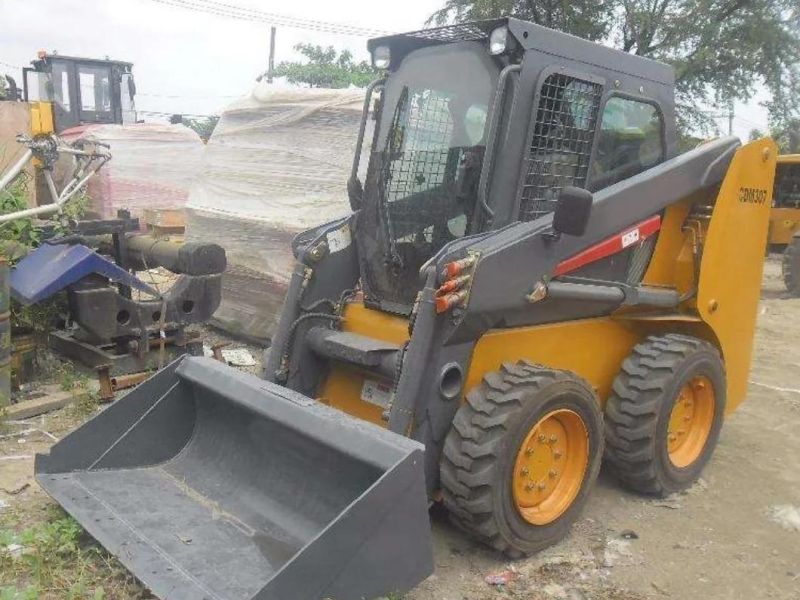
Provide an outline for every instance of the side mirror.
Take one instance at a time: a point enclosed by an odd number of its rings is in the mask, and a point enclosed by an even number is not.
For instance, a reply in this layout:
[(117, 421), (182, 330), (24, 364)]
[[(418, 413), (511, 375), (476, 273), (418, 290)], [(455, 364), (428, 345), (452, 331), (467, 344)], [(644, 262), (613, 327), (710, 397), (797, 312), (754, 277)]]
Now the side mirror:
[(585, 232), (591, 214), (593, 199), (593, 194), (587, 190), (570, 186), (566, 186), (560, 192), (553, 220), (553, 228), (557, 233), (575, 236), (582, 236)]

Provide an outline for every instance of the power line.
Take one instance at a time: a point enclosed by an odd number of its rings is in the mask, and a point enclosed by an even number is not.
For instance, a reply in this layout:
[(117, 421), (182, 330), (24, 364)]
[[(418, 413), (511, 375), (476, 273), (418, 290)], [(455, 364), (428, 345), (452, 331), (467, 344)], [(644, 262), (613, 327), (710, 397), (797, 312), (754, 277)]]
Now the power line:
[(191, 11), (204, 13), (252, 22), (266, 23), (293, 28), (310, 30), (319, 32), (366, 37), (377, 37), (390, 34), (391, 32), (341, 23), (335, 23), (282, 15), (225, 3), (214, 0), (150, 0), (157, 3), (171, 6)]
[(21, 71), (23, 67), (11, 64), (1, 61), (0, 60), (0, 65)]
[(243, 95), (216, 95), (212, 94), (208, 95), (171, 95), (147, 93), (137, 93), (137, 97), (147, 97), (171, 99), (192, 99), (196, 100), (215, 99), (219, 98), (226, 99), (232, 99), (239, 98)]

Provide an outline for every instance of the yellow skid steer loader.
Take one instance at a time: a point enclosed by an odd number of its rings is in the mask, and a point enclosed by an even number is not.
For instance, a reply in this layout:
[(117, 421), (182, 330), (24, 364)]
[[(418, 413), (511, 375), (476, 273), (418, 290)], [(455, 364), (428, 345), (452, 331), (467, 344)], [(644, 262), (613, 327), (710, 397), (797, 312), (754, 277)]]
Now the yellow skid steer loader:
[[(299, 235), (293, 243), (297, 264), (261, 380), (203, 358), (182, 358), (37, 458), (37, 481), (161, 599), (353, 600), (405, 592), (433, 571), (432, 543), (427, 511), (430, 502), (441, 502), (464, 531), (511, 557), (533, 553), (564, 538), (587, 500), (603, 458), (627, 487), (647, 494), (664, 495), (692, 485), (714, 450), (724, 418), (745, 398), (776, 165), (776, 145), (768, 139), (742, 146), (736, 137), (717, 140), (677, 155), (673, 72), (668, 66), (511, 18), (383, 37), (369, 42), (374, 64), (386, 74), (369, 87), (352, 175), (347, 187), (353, 214)], [(376, 126), (365, 182), (357, 179), (364, 129), (374, 105)]]

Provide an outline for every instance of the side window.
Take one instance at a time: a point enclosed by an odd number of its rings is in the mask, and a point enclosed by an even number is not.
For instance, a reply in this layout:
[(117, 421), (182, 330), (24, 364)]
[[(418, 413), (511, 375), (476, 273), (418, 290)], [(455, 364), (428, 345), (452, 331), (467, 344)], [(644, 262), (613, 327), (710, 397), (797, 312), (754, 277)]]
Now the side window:
[(67, 112), (71, 110), (69, 82), (69, 74), (66, 66), (55, 64), (52, 69), (53, 95), (54, 100), (58, 103), (63, 110)]
[(778, 165), (776, 172), (773, 203), (775, 207), (784, 208), (800, 208), (800, 163), (787, 163)]
[(664, 157), (663, 120), (660, 112), (653, 104), (622, 97), (612, 97), (605, 103), (601, 123), (601, 128), (592, 168), (590, 189), (594, 191), (604, 188), (647, 169), (663, 161)]
[(559, 192), (565, 186), (585, 187), (592, 146), (596, 128), (602, 85), (561, 73), (555, 73), (548, 76), (543, 83), (534, 117), (532, 141), (524, 168), (519, 220), (530, 221), (554, 211)]
[(80, 106), (82, 111), (97, 113), (110, 113), (111, 109), (111, 95), (110, 72), (108, 67), (100, 66), (80, 65), (78, 68), (78, 78), (80, 98)]

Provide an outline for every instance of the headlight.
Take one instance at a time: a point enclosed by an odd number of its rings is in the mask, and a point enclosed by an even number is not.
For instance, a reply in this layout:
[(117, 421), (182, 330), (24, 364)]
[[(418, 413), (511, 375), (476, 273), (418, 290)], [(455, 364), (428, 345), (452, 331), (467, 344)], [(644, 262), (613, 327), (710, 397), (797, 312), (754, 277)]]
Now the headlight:
[(508, 26), (501, 26), (491, 32), (489, 40), (489, 53), (494, 56), (499, 55), (505, 52), (507, 48), (508, 36)]
[(389, 67), (391, 60), (391, 54), (389, 46), (379, 46), (372, 52), (372, 58), (373, 66), (379, 69), (386, 69)]

